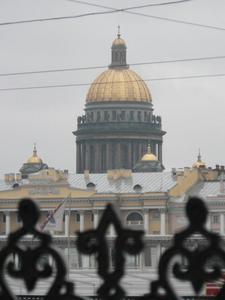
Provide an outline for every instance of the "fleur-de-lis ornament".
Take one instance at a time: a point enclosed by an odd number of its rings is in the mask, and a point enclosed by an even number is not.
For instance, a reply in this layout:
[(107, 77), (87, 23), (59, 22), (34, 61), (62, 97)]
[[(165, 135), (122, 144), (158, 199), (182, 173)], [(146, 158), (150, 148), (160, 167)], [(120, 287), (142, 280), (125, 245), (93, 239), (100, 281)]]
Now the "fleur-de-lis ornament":
[[(143, 249), (143, 242), (142, 237), (144, 232), (140, 230), (123, 229), (121, 224), (111, 204), (108, 204), (96, 229), (78, 233), (77, 246), (80, 252), (88, 255), (95, 254), (97, 255), (98, 269), (98, 275), (102, 278), (103, 282), (97, 292), (100, 297), (104, 299), (117, 300), (124, 298), (125, 292), (120, 285), (120, 281), (124, 274), (125, 260), (125, 254), (136, 255)], [(110, 259), (107, 241), (107, 231), (109, 226), (113, 226), (115, 230), (114, 259), (115, 267), (111, 271), (110, 264)]]
[[(56, 267), (56, 273), (52, 285), (44, 299), (49, 300), (82, 300), (81, 298), (73, 295), (73, 284), (65, 280), (66, 274), (66, 269), (63, 261), (55, 249), (51, 247), (51, 237), (48, 235), (37, 230), (36, 226), (39, 216), (39, 210), (33, 201), (29, 199), (22, 199), (19, 204), (18, 212), (23, 224), (21, 228), (9, 235), (7, 245), (0, 252), (0, 300), (15, 300), (16, 298), (8, 286), (5, 277), (6, 273), (10, 276), (14, 278), (23, 280), (27, 289), (29, 292), (33, 290), (40, 279), (45, 279), (51, 277), (53, 274), (53, 269), (48, 262), (42, 263), (41, 269), (39, 263), (43, 256), (48, 256), (52, 258)], [(33, 235), (34, 238), (38, 240), (38, 246), (33, 248), (26, 247), (26, 249), (19, 247), (19, 242), (27, 234)], [(7, 259), (13, 255), (17, 255), (20, 263), (18, 268), (15, 266), (14, 262)]]
[[(203, 201), (197, 197), (193, 197), (188, 200), (186, 207), (186, 214), (189, 221), (188, 227), (174, 236), (174, 243), (172, 247), (166, 250), (160, 259), (158, 269), (159, 279), (151, 283), (151, 294), (145, 295), (144, 299), (173, 300), (178, 300), (179, 298), (175, 289), (171, 286), (169, 272), (172, 266), (172, 272), (174, 277), (182, 281), (186, 281), (190, 282), (196, 294), (198, 294), (206, 282), (211, 282), (222, 278), (225, 261), (225, 253), (221, 246), (221, 239), (219, 235), (208, 231), (205, 226), (208, 212), (206, 207)], [(207, 244), (203, 247), (199, 247), (196, 241), (196, 247), (191, 249), (187, 246), (186, 242), (192, 238), (196, 234), (200, 235), (203, 240), (206, 240)], [(179, 255), (187, 261), (185, 268), (178, 262), (173, 263), (173, 259)], [(214, 299), (221, 300), (225, 298), (225, 286), (224, 284), (218, 295)], [(223, 264), (218, 264), (218, 259), (216, 262), (215, 258), (218, 258)], [(211, 264), (209, 269), (209, 263)]]

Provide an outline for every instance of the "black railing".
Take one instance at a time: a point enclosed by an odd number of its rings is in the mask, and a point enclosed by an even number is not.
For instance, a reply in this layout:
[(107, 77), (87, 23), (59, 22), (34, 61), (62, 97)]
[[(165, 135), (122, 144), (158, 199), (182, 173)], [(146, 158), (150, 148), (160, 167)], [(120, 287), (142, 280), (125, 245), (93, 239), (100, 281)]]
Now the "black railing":
[[(184, 230), (174, 236), (172, 246), (165, 251), (159, 260), (158, 271), (158, 279), (151, 282), (149, 293), (142, 296), (142, 300), (176, 300), (180, 299), (170, 282), (171, 274), (178, 280), (189, 282), (197, 296), (186, 296), (184, 300), (213, 299), (210, 297), (198, 296), (201, 289), (209, 282), (214, 282), (220, 280), (221, 289), (214, 299), (219, 300), (225, 299), (225, 285), (223, 279), (223, 270), (225, 263), (225, 253), (221, 246), (222, 240), (219, 235), (208, 231), (205, 226), (208, 212), (204, 202), (198, 198), (190, 198), (186, 206), (186, 212), (189, 224)], [(53, 277), (53, 282), (47, 294), (43, 296), (18, 296), (19, 299), (28, 300), (84, 300), (81, 296), (76, 295), (73, 290), (73, 283), (67, 280), (67, 272), (64, 262), (58, 253), (52, 246), (52, 240), (50, 235), (40, 232), (35, 228), (39, 217), (39, 210), (33, 201), (29, 199), (23, 199), (19, 204), (19, 216), (24, 224), (20, 229), (9, 235), (7, 244), (0, 252), (0, 300), (12, 300), (16, 299), (6, 281), (6, 275), (23, 281), (29, 293), (35, 289), (38, 281)], [(94, 300), (104, 299), (111, 300), (132, 300), (141, 298), (126, 296), (126, 291), (122, 288), (121, 283), (125, 270), (126, 255), (136, 255), (142, 251), (144, 247), (143, 236), (145, 232), (138, 230), (124, 229), (115, 212), (113, 206), (109, 204), (106, 208), (96, 229), (80, 232), (76, 241), (77, 250), (84, 255), (95, 255), (97, 262), (97, 271), (101, 279), (101, 283), (96, 296), (90, 297)], [(109, 253), (106, 235), (109, 226), (113, 226), (116, 233), (114, 243), (114, 269), (110, 268)], [(21, 247), (20, 241), (28, 234), (33, 236), (39, 243), (33, 247)], [(198, 247), (198, 243), (190, 244), (186, 242), (196, 234), (201, 235), (206, 242), (203, 247)], [(54, 261), (54, 267), (47, 261), (40, 263), (41, 259), (47, 255)], [(16, 266), (9, 257), (17, 254), (20, 264)], [(182, 260), (174, 260), (179, 255)]]
[[(21, 300), (44, 300), (45, 298), (45, 296), (33, 296), (21, 295), (16, 297), (18, 298), (16, 299)], [(213, 298), (214, 297), (204, 296), (183, 296), (182, 299), (187, 300), (212, 300)], [(122, 300), (140, 300), (143, 298), (140, 296), (127, 296)], [(97, 296), (88, 296), (85, 298), (93, 300), (101, 300), (103, 299)]]

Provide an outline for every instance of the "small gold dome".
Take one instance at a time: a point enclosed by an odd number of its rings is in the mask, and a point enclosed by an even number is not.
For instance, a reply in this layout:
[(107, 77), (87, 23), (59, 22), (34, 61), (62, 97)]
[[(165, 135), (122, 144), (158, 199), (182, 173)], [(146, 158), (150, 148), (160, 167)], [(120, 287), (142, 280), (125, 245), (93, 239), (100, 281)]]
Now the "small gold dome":
[(97, 102), (124, 101), (139, 102), (151, 102), (152, 100), (148, 87), (138, 74), (133, 71), (129, 69), (121, 68), (116, 68), (114, 69), (110, 69), (104, 72), (97, 77), (89, 89), (86, 99), (86, 103)]
[(206, 164), (201, 160), (201, 155), (199, 150), (198, 158), (196, 162), (194, 163), (192, 167), (195, 168), (206, 168)]
[(39, 156), (38, 158), (36, 146), (34, 143), (33, 155), (27, 160), (28, 165), (29, 164), (42, 164), (43, 162), (41, 158)]
[(151, 149), (150, 145), (148, 145), (148, 149), (146, 154), (142, 157), (141, 161), (158, 161), (157, 157), (152, 153), (151, 154)]
[(125, 40), (123, 39), (119, 36), (113, 41), (112, 47), (115, 46), (126, 46)]
[(125, 46), (126, 48), (126, 44), (125, 41), (121, 38), (120, 29), (120, 25), (118, 25), (118, 30), (117, 37), (113, 42), (112, 47), (121, 46)]

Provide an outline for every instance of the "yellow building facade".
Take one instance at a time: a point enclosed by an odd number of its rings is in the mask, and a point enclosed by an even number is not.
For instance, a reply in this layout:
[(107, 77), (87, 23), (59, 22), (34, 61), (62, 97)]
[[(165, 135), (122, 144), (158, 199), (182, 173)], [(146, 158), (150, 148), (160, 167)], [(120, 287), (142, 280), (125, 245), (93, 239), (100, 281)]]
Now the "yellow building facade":
[[(65, 201), (65, 208), (61, 231), (51, 231), (56, 246), (60, 248), (66, 258), (70, 252), (70, 267), (75, 269), (79, 268), (86, 269), (95, 267), (95, 261), (94, 257), (81, 256), (77, 253), (75, 244), (76, 232), (96, 228), (107, 203), (112, 203), (123, 225), (128, 228), (145, 230), (145, 249), (142, 254), (137, 257), (128, 259), (128, 266), (134, 268), (154, 268), (162, 251), (170, 245), (172, 236), (176, 232), (186, 226), (186, 218), (184, 212), (184, 207), (189, 195), (201, 195), (202, 189), (207, 191), (207, 186), (216, 186), (214, 195), (203, 194), (203, 198), (211, 197), (208, 206), (211, 214), (208, 221), (208, 225), (211, 229), (224, 234), (225, 193), (221, 190), (223, 184), (220, 178), (224, 171), (219, 168), (213, 169), (194, 165), (192, 168), (187, 168), (165, 172), (133, 173), (129, 170), (122, 169), (118, 170), (111, 170), (103, 174), (92, 174), (87, 171), (83, 174), (70, 174), (66, 171), (60, 171), (53, 168), (44, 169), (36, 173), (31, 173), (24, 179), (18, 174), (6, 174), (5, 179), (0, 182), (0, 246), (5, 245), (7, 235), (21, 226), (17, 210), (18, 203), (21, 198), (32, 198), (37, 204), (41, 211), (40, 225), (45, 221), (49, 213), (55, 210), (59, 204)], [(115, 237), (114, 227), (110, 227), (107, 235), (110, 246), (110, 251), (113, 252), (113, 241)], [(31, 243), (33, 239), (27, 238), (26, 243)], [(68, 249), (68, 240), (72, 241)], [(216, 203), (220, 202), (219, 210)], [(213, 197), (217, 199), (213, 202), (211, 198)]]

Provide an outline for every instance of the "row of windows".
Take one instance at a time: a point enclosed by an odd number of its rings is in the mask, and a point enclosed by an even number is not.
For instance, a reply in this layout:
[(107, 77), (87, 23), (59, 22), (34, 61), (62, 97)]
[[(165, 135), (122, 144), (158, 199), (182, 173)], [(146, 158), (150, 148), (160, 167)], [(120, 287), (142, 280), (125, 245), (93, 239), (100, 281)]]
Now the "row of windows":
[(111, 111), (105, 111), (102, 113), (101, 111), (97, 111), (96, 115), (92, 112), (87, 113), (87, 120), (91, 122), (96, 120), (97, 121), (111, 121), (109, 120), (118, 121), (131, 121), (136, 119), (138, 121), (142, 121), (149, 122), (151, 119), (151, 112), (141, 111), (114, 111), (114, 109), (111, 113)]
[[(128, 215), (126, 220), (127, 224), (143, 224), (143, 217), (141, 213), (137, 212), (133, 212)], [(160, 215), (159, 211), (155, 210), (152, 215), (153, 218), (159, 218), (160, 216)], [(75, 215), (75, 220), (78, 224), (80, 221), (80, 215), (81, 214), (77, 213)], [(3, 212), (1, 215), (1, 220), (4, 224), (6, 221), (6, 216)], [(20, 223), (21, 221), (21, 219), (19, 215), (17, 213), (17, 222)], [(91, 220), (93, 223), (94, 219), (94, 214), (91, 214)], [(64, 222), (65, 220), (65, 215), (64, 213), (63, 220)]]

